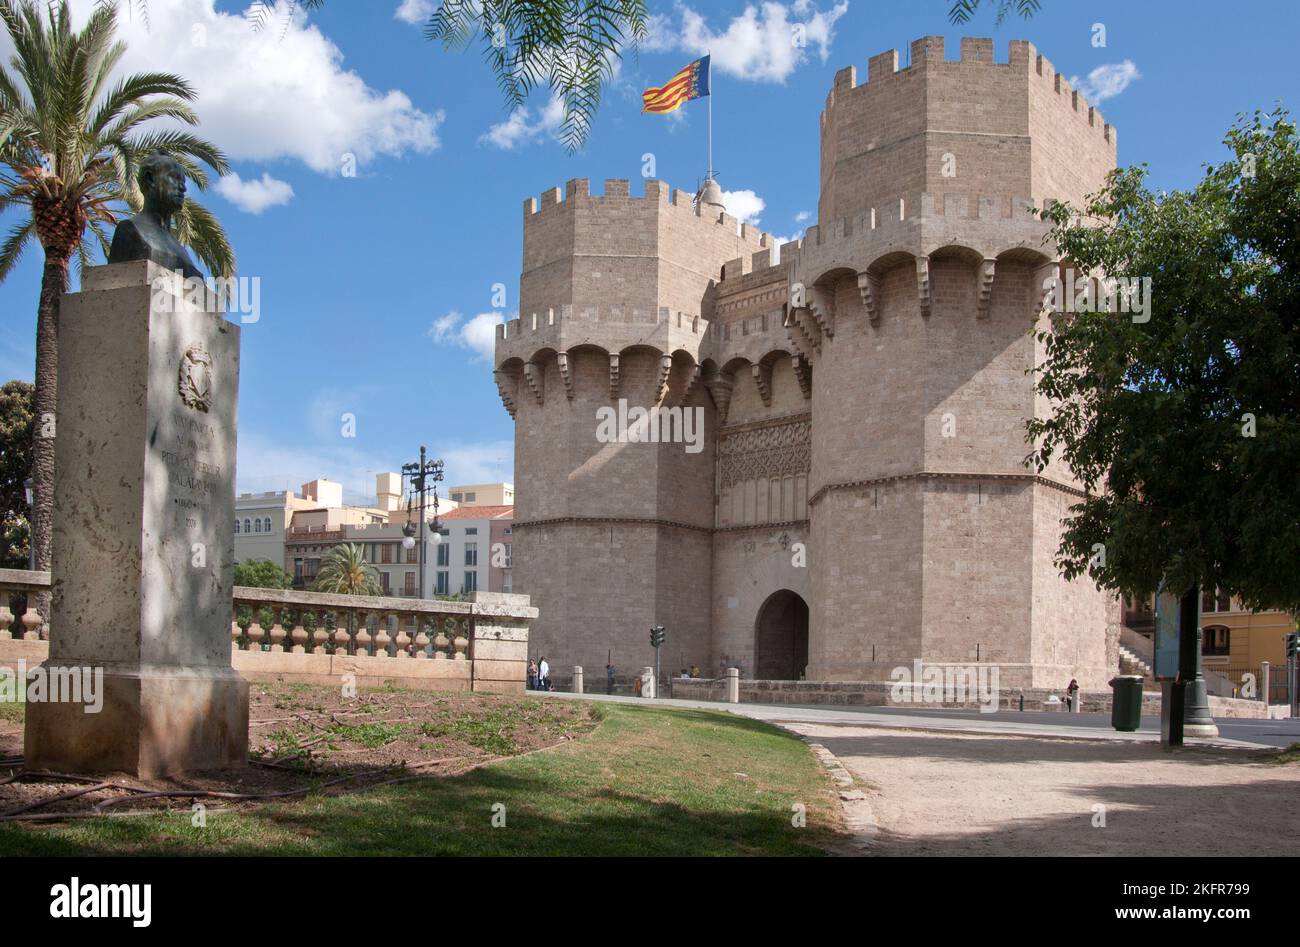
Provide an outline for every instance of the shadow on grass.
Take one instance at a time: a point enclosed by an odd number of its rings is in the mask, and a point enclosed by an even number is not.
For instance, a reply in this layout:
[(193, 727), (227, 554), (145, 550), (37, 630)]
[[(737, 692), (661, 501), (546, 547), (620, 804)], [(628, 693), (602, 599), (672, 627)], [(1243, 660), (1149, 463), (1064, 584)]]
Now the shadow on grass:
[[(210, 812), (205, 828), (193, 828), (189, 811), (130, 818), (67, 823), (52, 831), (0, 825), (0, 852), (11, 854), (81, 855), (140, 854), (685, 856), (690, 855), (817, 855), (836, 838), (839, 817), (825, 778), (800, 741), (761, 721), (701, 710), (602, 706), (602, 724), (588, 737), (541, 752), (495, 763), (458, 777), (425, 779), (339, 795), (316, 795), (289, 803), (270, 803), (237, 812)], [(794, 805), (806, 806), (808, 827), (794, 827)]]

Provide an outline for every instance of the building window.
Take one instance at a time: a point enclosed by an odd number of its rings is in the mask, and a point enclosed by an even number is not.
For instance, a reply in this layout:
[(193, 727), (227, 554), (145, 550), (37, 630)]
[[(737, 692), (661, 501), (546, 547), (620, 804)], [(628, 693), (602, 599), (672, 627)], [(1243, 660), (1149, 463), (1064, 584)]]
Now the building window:
[(1205, 613), (1226, 612), (1231, 610), (1231, 604), (1230, 597), (1222, 590), (1216, 590), (1217, 594), (1206, 589), (1202, 594), (1201, 611)]
[(472, 492), (465, 493), (465, 503), (472, 503), (476, 501), (476, 493)]
[(264, 519), (264, 527), (263, 531), (268, 533), (272, 531), (272, 520), (268, 517)]
[(452, 493), (450, 498), (455, 502), (462, 502), (462, 494), (458, 492)]
[(1202, 652), (1203, 656), (1220, 656), (1225, 657), (1230, 654), (1230, 629), (1222, 626), (1211, 626), (1203, 629)]
[(504, 543), (504, 563), (503, 568), (508, 569), (512, 568), (512, 543)]
[(469, 593), (477, 591), (477, 571), (466, 571), (464, 575), (464, 592)]
[(301, 584), (304, 576), (303, 567), (303, 560), (297, 557), (294, 561), (294, 575), (296, 583)]
[(465, 530), (465, 535), (477, 535), (477, 527), (467, 527)]
[(404, 576), (404, 594), (409, 596), (416, 595), (416, 573), (412, 571), (407, 571)]
[(414, 546), (406, 551), (406, 563), (418, 563), (418, 556), (419, 550), (418, 546)]
[(254, 519), (254, 532), (259, 533), (262, 531), (262, 522), (260, 518)]
[(436, 574), (436, 581), (435, 594), (440, 595), (445, 595), (449, 594), (449, 572), (445, 571), (438, 571)]
[(390, 574), (387, 572), (381, 572), (380, 575), (382, 592), (386, 595), (390, 594), (391, 589), (390, 584)]
[(444, 541), (439, 543), (437, 547), (436, 565), (442, 567), (447, 567), (450, 563), (450, 544)]
[(471, 566), (477, 566), (477, 542), (467, 542), (465, 545), (465, 552), (464, 565), (468, 567)]
[(241, 530), (241, 523), (239, 519), (236, 519), (234, 523), (234, 530), (235, 534), (240, 534)]
[(249, 519), (245, 518), (243, 522), (243, 529), (245, 533), (251, 532), (251, 522)]
[(508, 573), (504, 575), (503, 582), (503, 587), (502, 591), (506, 593), (512, 593), (512, 573)]
[(391, 564), (393, 561), (392, 548), (392, 544), (388, 543), (384, 543), (380, 545), (381, 555), (381, 564)]

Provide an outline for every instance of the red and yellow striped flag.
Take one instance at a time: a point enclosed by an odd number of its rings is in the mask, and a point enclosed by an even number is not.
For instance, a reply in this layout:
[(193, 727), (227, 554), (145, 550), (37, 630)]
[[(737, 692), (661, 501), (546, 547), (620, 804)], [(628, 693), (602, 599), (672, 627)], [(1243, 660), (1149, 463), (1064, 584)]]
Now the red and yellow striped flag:
[(687, 101), (709, 95), (709, 74), (710, 56), (707, 55), (689, 64), (677, 73), (662, 87), (650, 87), (643, 92), (643, 112), (668, 113), (675, 110)]

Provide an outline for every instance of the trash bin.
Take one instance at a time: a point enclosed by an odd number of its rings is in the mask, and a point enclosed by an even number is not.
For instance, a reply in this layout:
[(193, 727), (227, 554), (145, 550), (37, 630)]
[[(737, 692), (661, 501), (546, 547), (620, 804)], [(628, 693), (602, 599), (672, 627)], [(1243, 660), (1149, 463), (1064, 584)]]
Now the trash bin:
[(1138, 730), (1140, 723), (1143, 689), (1143, 677), (1135, 675), (1120, 675), (1108, 681), (1113, 691), (1111, 718), (1111, 724), (1116, 730), (1131, 732)]

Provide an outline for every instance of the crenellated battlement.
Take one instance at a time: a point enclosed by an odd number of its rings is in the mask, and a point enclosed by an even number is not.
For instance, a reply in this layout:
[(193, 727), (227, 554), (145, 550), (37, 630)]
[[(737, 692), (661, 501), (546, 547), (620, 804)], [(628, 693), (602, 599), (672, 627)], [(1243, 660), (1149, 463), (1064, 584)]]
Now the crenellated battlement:
[[(769, 234), (724, 212), (714, 217), (693, 204), (693, 192), (684, 191), (653, 178), (645, 179), (643, 196), (631, 195), (629, 179), (605, 179), (603, 195), (592, 195), (588, 178), (576, 178), (568, 181), (563, 189), (555, 187), (541, 193), (540, 198), (530, 197), (524, 200), (525, 235), (530, 227), (550, 221), (555, 215), (574, 214), (581, 208), (596, 215), (617, 213), (624, 216), (643, 211), (648, 222), (662, 214), (671, 214), (680, 219), (695, 218), (703, 226), (719, 228), (726, 234), (734, 234), (755, 250), (772, 248), (774, 238)], [(629, 227), (640, 227), (641, 222), (631, 223)]]
[(849, 65), (836, 73), (821, 119), (824, 126), (829, 112), (839, 104), (843, 106), (855, 90), (859, 92), (874, 84), (910, 82), (923, 73), (942, 74), (958, 78), (972, 74), (974, 70), (1005, 70), (1008, 75), (1029, 75), (1044, 89), (1050, 90), (1059, 100), (1063, 116), (1067, 111), (1098, 131), (1105, 141), (1115, 142), (1115, 130), (1086, 98), (1071, 86), (1067, 77), (1059, 71), (1027, 40), (1013, 40), (1009, 42), (1007, 62), (996, 62), (993, 38), (962, 37), (960, 44), (960, 58), (945, 59), (945, 40), (943, 36), (925, 36), (911, 43), (909, 65), (899, 68), (899, 50), (891, 49), (868, 58), (867, 83), (858, 84), (856, 66)]

